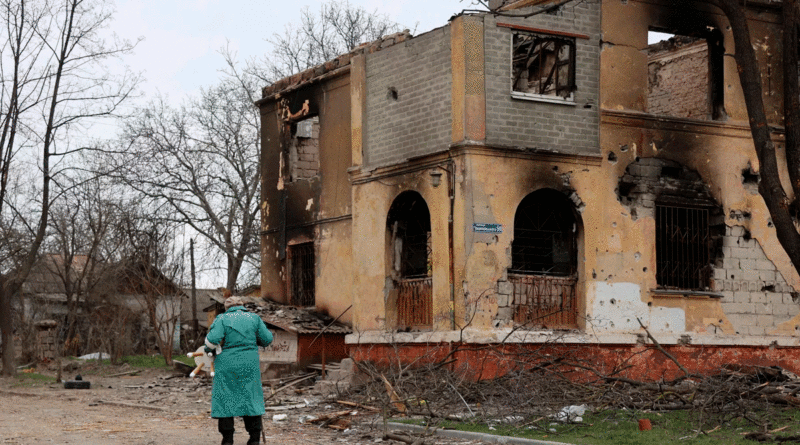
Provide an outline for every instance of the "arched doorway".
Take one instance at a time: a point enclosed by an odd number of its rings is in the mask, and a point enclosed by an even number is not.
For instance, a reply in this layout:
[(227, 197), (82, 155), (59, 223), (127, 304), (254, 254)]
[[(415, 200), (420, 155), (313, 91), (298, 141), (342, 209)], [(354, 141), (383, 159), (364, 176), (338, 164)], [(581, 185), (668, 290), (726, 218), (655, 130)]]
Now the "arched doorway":
[(577, 328), (577, 298), (576, 294), (577, 272), (577, 252), (578, 218), (572, 203), (564, 194), (552, 189), (541, 189), (526, 196), (519, 205), (514, 219), (514, 239), (512, 243), (512, 263), (508, 276), (514, 287), (513, 303), (515, 323), (547, 328)]
[(394, 201), (387, 216), (387, 227), (390, 251), (390, 273), (396, 293), (397, 329), (430, 329), (432, 325), (432, 270), (430, 250), (431, 246), (431, 232), (430, 213), (427, 205), (419, 193), (411, 191), (402, 192)]

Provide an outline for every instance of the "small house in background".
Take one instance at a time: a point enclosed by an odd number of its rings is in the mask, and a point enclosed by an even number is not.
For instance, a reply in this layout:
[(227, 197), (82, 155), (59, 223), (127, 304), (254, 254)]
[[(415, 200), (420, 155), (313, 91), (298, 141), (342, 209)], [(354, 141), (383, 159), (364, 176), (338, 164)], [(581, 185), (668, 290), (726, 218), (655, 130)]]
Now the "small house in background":
[[(84, 255), (68, 257), (53, 252), (42, 255), (34, 265), (27, 281), (23, 284), (22, 292), (16, 307), (20, 348), (15, 348), (25, 360), (54, 358), (61, 350), (64, 354), (75, 355), (102, 350), (113, 355), (123, 355), (146, 351), (155, 347), (156, 342), (145, 333), (153, 331), (155, 323), (161, 337), (178, 350), (180, 343), (180, 308), (187, 295), (158, 268), (140, 261), (116, 262), (95, 261)], [(70, 311), (74, 318), (70, 329)]]
[[(222, 298), (222, 289), (195, 289), (196, 309), (196, 315), (201, 331), (209, 327), (216, 313), (204, 311), (210, 306), (213, 307), (217, 304), (216, 301)], [(181, 319), (183, 323), (182, 329), (191, 329), (193, 317), (191, 297), (192, 293), (191, 287), (182, 290), (189, 297), (182, 301), (181, 315)]]
[[(283, 373), (305, 368), (315, 364), (322, 364), (323, 370), (328, 363), (340, 361), (348, 356), (348, 351), (344, 341), (345, 336), (352, 333), (352, 329), (329, 316), (315, 311), (314, 309), (283, 305), (254, 296), (240, 296), (246, 309), (259, 315), (273, 334), (273, 342), (268, 348), (259, 348), (262, 375), (266, 378), (273, 378)], [(224, 312), (224, 301), (221, 292), (218, 296), (214, 294), (214, 303), (203, 310), (208, 313), (209, 325), (218, 314)], [(255, 289), (255, 295), (260, 291)]]

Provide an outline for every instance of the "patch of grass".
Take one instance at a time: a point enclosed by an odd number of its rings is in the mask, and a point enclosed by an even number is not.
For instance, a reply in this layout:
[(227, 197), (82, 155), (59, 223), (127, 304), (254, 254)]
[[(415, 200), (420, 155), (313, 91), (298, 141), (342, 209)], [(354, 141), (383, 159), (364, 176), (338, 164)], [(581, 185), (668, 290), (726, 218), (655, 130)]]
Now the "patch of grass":
[[(753, 441), (744, 437), (744, 433), (760, 431), (753, 423), (740, 418), (735, 418), (719, 424), (704, 425), (702, 432), (695, 414), (684, 411), (677, 411), (656, 413), (650, 412), (645, 413), (620, 410), (608, 410), (595, 413), (586, 412), (582, 423), (563, 423), (545, 420), (534, 423), (519, 425), (509, 425), (499, 424), (443, 422), (436, 426), (443, 428), (450, 428), (459, 430), (574, 444), (611, 445), (647, 445), (665, 443), (717, 444), (752, 445)], [(764, 414), (770, 421), (769, 429), (777, 430), (773, 435), (777, 438), (800, 434), (800, 410), (787, 408)], [(653, 430), (639, 431), (638, 419), (649, 419)]]
[(17, 387), (33, 387), (45, 385), (45, 384), (54, 383), (56, 379), (53, 377), (40, 374), (36, 373), (29, 373), (18, 373), (14, 376), (15, 382), (12, 386)]
[[(155, 355), (141, 355), (123, 356), (118, 360), (117, 365), (126, 365), (133, 369), (170, 369), (171, 366), (166, 365), (163, 356), (157, 354)], [(119, 372), (119, 368), (113, 366), (109, 359), (98, 360), (92, 359), (84, 361), (79, 360), (80, 364), (80, 372), (85, 375), (108, 374), (112, 374)], [(194, 361), (182, 354), (175, 354), (172, 361), (180, 361), (194, 367)]]
[[(121, 358), (120, 363), (125, 363), (135, 368), (170, 368), (171, 366), (166, 365), (164, 358), (160, 355), (136, 355), (134, 356), (125, 356)], [(194, 366), (194, 361), (182, 354), (174, 354), (172, 358), (174, 361), (178, 361)]]
[(165, 363), (164, 358), (160, 355), (136, 355), (132, 356), (123, 356), (118, 363), (127, 364), (135, 368), (163, 368), (168, 366)]

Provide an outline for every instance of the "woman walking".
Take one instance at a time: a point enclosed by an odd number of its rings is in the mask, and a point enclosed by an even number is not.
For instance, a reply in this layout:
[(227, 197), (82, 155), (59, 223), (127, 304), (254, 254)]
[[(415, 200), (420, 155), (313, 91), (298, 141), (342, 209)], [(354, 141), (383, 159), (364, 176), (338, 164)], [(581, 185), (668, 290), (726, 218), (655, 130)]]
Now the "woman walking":
[(239, 297), (228, 297), (224, 303), (226, 311), (215, 318), (205, 339), (207, 352), (216, 352), (215, 367), (212, 390), (212, 409), (211, 418), (218, 418), (218, 429), (222, 436), (222, 445), (232, 445), (234, 433), (234, 417), (243, 417), (245, 428), (250, 436), (247, 445), (259, 445), (262, 428), (262, 416), (265, 412), (264, 401), (259, 362), (258, 346), (267, 347), (273, 340), (272, 334), (258, 315), (247, 311)]

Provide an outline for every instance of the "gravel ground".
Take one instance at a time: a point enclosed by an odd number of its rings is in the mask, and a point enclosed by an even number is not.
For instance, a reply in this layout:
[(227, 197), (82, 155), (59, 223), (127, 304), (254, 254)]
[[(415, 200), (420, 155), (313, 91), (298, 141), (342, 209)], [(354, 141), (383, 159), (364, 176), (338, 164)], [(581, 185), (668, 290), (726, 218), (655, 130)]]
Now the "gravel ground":
[[(91, 390), (65, 390), (63, 384), (21, 384), (19, 379), (0, 378), (0, 444), (33, 445), (43, 444), (124, 445), (195, 445), (219, 443), (220, 437), (216, 430), (216, 420), (210, 418), (210, 380), (172, 377), (169, 370), (144, 370), (137, 374), (112, 377), (87, 374), (84, 379), (91, 382)], [(312, 390), (307, 389), (271, 399), (277, 406), (269, 407), (263, 421), (267, 444), (372, 444), (376, 443), (397, 444), (402, 443), (383, 438), (382, 421), (372, 413), (359, 411), (349, 418), (353, 422), (349, 429), (341, 431), (300, 422), (304, 418), (345, 410), (349, 408), (326, 400)], [(434, 437), (426, 438), (425, 444), (468, 445), (483, 442)], [(241, 419), (237, 419), (236, 444), (243, 444), (247, 439)], [(285, 421), (273, 421), (273, 415), (287, 415)], [(122, 369), (115, 368), (99, 372), (111, 374)]]

